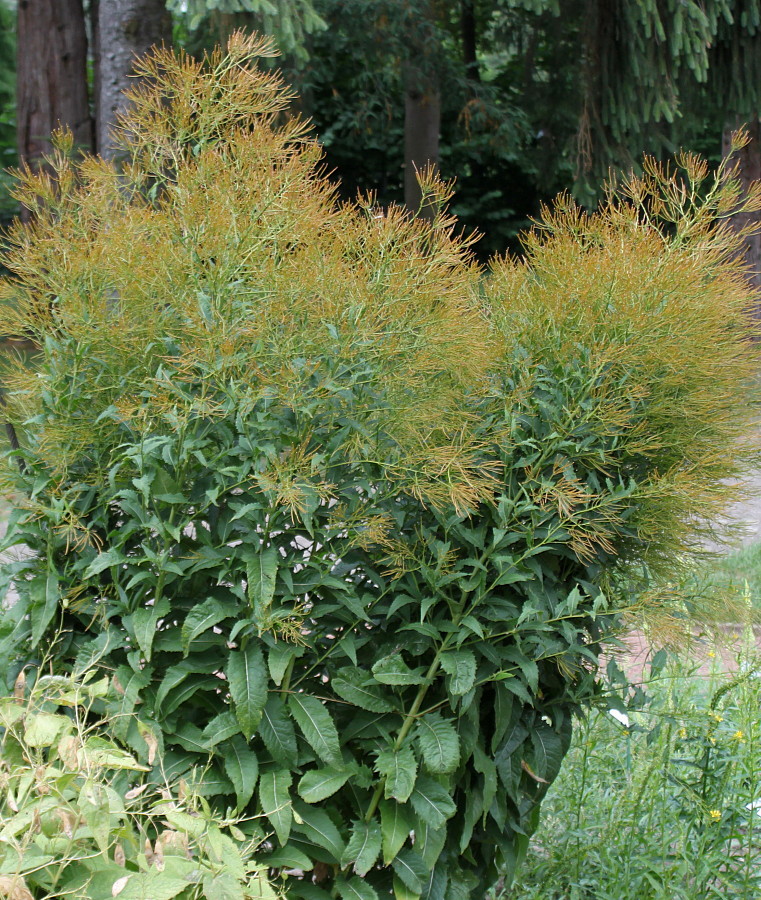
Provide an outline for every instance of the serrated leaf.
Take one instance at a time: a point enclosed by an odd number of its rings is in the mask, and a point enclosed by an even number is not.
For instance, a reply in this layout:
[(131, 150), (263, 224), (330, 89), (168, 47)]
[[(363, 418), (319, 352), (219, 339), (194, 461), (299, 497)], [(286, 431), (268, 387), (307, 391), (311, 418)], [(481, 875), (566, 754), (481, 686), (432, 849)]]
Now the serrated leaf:
[(145, 900), (149, 898), (153, 900), (171, 900), (188, 888), (188, 882), (183, 879), (174, 878), (156, 870), (152, 870), (147, 872), (135, 873), (118, 894), (119, 900)]
[(234, 713), (230, 710), (226, 710), (213, 718), (203, 730), (202, 735), (209, 748), (212, 748), (236, 734), (240, 733), (240, 725)]
[(214, 598), (209, 598), (189, 611), (182, 626), (181, 637), (181, 643), (184, 657), (189, 653), (191, 642), (209, 629), (221, 622), (231, 614), (229, 606)]
[(203, 879), (203, 897), (207, 900), (248, 900), (249, 893), (244, 891), (241, 882), (228, 872), (216, 872), (212, 875), (207, 873)]
[(374, 888), (364, 879), (356, 876), (348, 880), (341, 876), (335, 879), (335, 889), (342, 900), (378, 900), (378, 896)]
[(394, 874), (392, 881), (395, 900), (418, 900), (420, 894), (410, 890), (398, 876), (399, 875)]
[(258, 554), (249, 558), (246, 563), (247, 579), (247, 595), (252, 608), (254, 621), (258, 623), (262, 622), (265, 617), (274, 597), (279, 559), (279, 554), (276, 547), (269, 547), (264, 549)]
[(346, 667), (339, 669), (331, 681), (331, 685), (336, 694), (344, 700), (366, 710), (379, 713), (386, 712), (392, 712), (395, 708), (393, 704), (383, 697), (381, 689), (373, 681), (369, 674), (356, 667)]
[(404, 844), (412, 830), (411, 816), (405, 806), (393, 800), (382, 800), (379, 804), (381, 819), (382, 847), (384, 865), (388, 866)]
[(269, 649), (268, 656), (268, 666), (271, 678), (279, 688), (282, 683), (285, 672), (291, 660), (298, 654), (294, 647), (283, 642), (279, 642), (273, 647)]
[(267, 671), (261, 650), (256, 644), (249, 644), (244, 650), (230, 652), (226, 669), (226, 674), (235, 711), (244, 736), (248, 741), (253, 736), (262, 717), (262, 712), (268, 697), (268, 680)]
[(259, 798), (263, 813), (267, 818), (275, 831), (281, 846), (285, 846), (289, 837), (293, 820), (293, 813), (289, 791), (292, 781), (291, 771), (283, 770), (261, 773), (259, 780)]
[(441, 828), (449, 818), (455, 814), (456, 807), (448, 791), (440, 783), (429, 777), (421, 775), (417, 780), (415, 787), (410, 797), (410, 801), (415, 811), (420, 818), (429, 823), (435, 829)]
[(375, 864), (381, 852), (381, 828), (375, 821), (367, 822), (360, 820), (353, 823), (351, 836), (341, 859), (342, 869), (351, 864), (356, 875), (365, 876)]
[(433, 774), (450, 774), (456, 769), (459, 763), (460, 755), (459, 738), (451, 722), (445, 720), (437, 713), (429, 713), (419, 720), (416, 727), (416, 736), (426, 768)]
[(563, 747), (561, 738), (553, 729), (545, 725), (541, 725), (531, 730), (531, 742), (533, 750), (534, 764), (534, 770), (528, 773), (536, 780), (542, 780), (546, 783), (553, 780), (559, 772), (563, 757)]
[(417, 775), (417, 763), (413, 751), (408, 745), (397, 750), (390, 748), (384, 749), (378, 754), (375, 766), (375, 770), (385, 778), (384, 795), (387, 799), (392, 797), (400, 802), (406, 802), (410, 796), (414, 787)]
[(257, 756), (240, 734), (235, 734), (222, 748), (225, 771), (232, 783), (235, 789), (238, 810), (242, 810), (247, 805), (253, 794), (258, 776), (258, 761)]
[(152, 606), (137, 609), (130, 615), (132, 629), (139, 647), (147, 662), (151, 660), (153, 642), (156, 634), (158, 621), (167, 615), (170, 608), (169, 601), (163, 597), (158, 603)]
[(51, 747), (56, 741), (62, 730), (71, 730), (73, 721), (66, 716), (51, 713), (39, 712), (26, 719), (24, 737), (26, 742), (30, 747), (43, 748)]
[(422, 684), (425, 680), (420, 670), (414, 671), (408, 667), (400, 653), (395, 653), (376, 662), (372, 667), (373, 676), (378, 683), (399, 686)]
[(325, 769), (316, 769), (306, 772), (299, 782), (298, 793), (307, 803), (316, 803), (333, 795), (337, 790), (343, 786), (351, 775), (350, 771), (339, 771), (335, 769), (329, 768)]
[(428, 822), (418, 821), (415, 826), (415, 850), (420, 856), (429, 871), (435, 866), (446, 842), (447, 830), (446, 826), (438, 829), (433, 828)]
[(441, 660), (442, 669), (450, 676), (448, 685), (450, 693), (456, 696), (461, 696), (467, 693), (474, 685), (476, 674), (476, 659), (474, 653), (468, 650), (460, 650), (442, 653)]
[(295, 804), (295, 810), (301, 820), (295, 827), (311, 841), (326, 850), (332, 857), (337, 865), (339, 864), (345, 850), (345, 843), (338, 829), (324, 810), (301, 803)]
[(117, 548), (110, 548), (97, 556), (89, 566), (85, 572), (83, 578), (88, 579), (100, 573), (111, 566), (126, 562), (127, 558), (121, 549)]
[(290, 768), (296, 767), (297, 761), (297, 745), (294, 725), (279, 694), (271, 693), (263, 710), (262, 718), (259, 727), (259, 734), (276, 764), (283, 764)]
[(60, 597), (59, 583), (55, 573), (50, 572), (43, 578), (36, 578), (30, 587), (30, 591), (32, 602), (30, 609), (31, 631), (31, 644), (34, 648), (41, 639), (58, 609)]
[(318, 757), (331, 766), (341, 768), (343, 764), (341, 755), (337, 730), (328, 711), (320, 700), (308, 694), (290, 694), (288, 701), (290, 710), (302, 733)]
[(412, 849), (408, 848), (401, 851), (392, 862), (393, 871), (411, 892), (420, 895), (429, 876), (429, 870), (418, 853)]
[(305, 853), (289, 844), (260, 859), (270, 868), (283, 867), (293, 869), (299, 869), (304, 872), (310, 871), (313, 867), (313, 862)]

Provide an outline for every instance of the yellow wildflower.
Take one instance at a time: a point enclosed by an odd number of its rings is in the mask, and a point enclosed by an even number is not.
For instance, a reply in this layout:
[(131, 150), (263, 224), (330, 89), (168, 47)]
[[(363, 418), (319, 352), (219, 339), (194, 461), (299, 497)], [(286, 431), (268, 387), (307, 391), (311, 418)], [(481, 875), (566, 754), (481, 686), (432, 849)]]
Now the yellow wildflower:
[(712, 821), (717, 822), (721, 820), (722, 814), (720, 810), (716, 809), (709, 810), (709, 815)]

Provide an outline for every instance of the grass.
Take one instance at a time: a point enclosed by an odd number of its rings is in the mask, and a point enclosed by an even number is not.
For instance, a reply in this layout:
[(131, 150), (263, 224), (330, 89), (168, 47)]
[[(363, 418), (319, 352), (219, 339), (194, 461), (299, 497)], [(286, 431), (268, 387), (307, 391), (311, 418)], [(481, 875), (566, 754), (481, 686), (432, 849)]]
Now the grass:
[(753, 900), (761, 894), (761, 662), (750, 632), (737, 661), (739, 675), (716, 672), (709, 678), (699, 678), (690, 662), (674, 659), (665, 672), (648, 679), (649, 706), (620, 720), (604, 710), (596, 711), (580, 724), (561, 773), (543, 805), (542, 822), (516, 886), (502, 893), (500, 900)]
[(733, 587), (743, 589), (747, 583), (747, 590), (753, 605), (757, 609), (761, 610), (761, 541), (749, 545), (717, 561), (715, 568), (715, 577)]

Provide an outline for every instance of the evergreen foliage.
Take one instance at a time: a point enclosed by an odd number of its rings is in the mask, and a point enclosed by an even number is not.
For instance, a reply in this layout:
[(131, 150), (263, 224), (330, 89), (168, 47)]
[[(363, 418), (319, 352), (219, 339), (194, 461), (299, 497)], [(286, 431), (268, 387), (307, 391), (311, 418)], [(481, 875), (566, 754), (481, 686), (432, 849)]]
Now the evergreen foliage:
[(751, 462), (749, 383), (757, 362), (745, 275), (735, 256), (738, 237), (722, 221), (741, 201), (731, 170), (709, 185), (703, 163), (686, 155), (681, 177), (649, 164), (645, 178), (629, 180), (591, 217), (564, 199), (527, 240), (526, 261), (496, 260), (487, 283), (444, 210), (448, 189), (426, 175), (422, 187), (442, 209), (431, 223), (411, 219), (399, 209), (337, 203), (305, 124), (284, 114), (290, 98), (277, 77), (254, 66), (253, 58), (273, 52), (267, 43), (235, 34), (228, 47), (199, 63), (162, 49), (147, 59), (119, 133), (125, 168), (96, 159), (72, 161), (63, 135), (50, 172), (22, 172), (19, 199), (38, 214), (11, 232), (1, 331), (31, 333), (42, 348), (42, 368), (9, 373), (9, 411), (23, 436), (23, 449), (7, 455), (3, 478), (21, 499), (3, 546), (32, 550), (5, 569), (19, 599), (3, 610), (0, 649), (8, 683), (47, 654), (54, 673), (109, 672), (112, 690), (96, 706), (114, 735), (161, 777), (182, 775), (219, 810), (234, 809), (269, 869), (290, 872), (284, 890), (305, 900), (474, 897), (519, 862), (570, 740), (573, 713), (593, 698), (600, 641), (616, 626), (634, 591), (656, 606), (679, 602), (660, 576), (661, 562), (687, 552), (733, 493), (727, 482)]

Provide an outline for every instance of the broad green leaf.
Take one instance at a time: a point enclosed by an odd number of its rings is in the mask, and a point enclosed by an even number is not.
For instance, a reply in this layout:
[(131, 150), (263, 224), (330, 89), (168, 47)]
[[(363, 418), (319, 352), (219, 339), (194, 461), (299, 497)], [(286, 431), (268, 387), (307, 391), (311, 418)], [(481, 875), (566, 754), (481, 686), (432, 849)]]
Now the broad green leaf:
[(301, 821), (294, 827), (306, 836), (309, 840), (328, 851), (338, 865), (345, 850), (345, 843), (333, 821), (324, 810), (298, 802), (294, 802), (294, 809)]
[(152, 647), (157, 627), (157, 622), (169, 613), (170, 606), (167, 598), (162, 598), (159, 603), (149, 607), (142, 607), (134, 611), (130, 617), (132, 629), (141, 652), (147, 661), (151, 660)]
[(291, 660), (298, 655), (297, 649), (292, 646), (282, 641), (269, 649), (268, 656), (268, 666), (271, 678), (279, 688), (282, 683), (285, 672)]
[(183, 655), (187, 656), (192, 642), (203, 633), (228, 617), (232, 612), (228, 604), (224, 604), (215, 598), (209, 598), (191, 609), (188, 613), (182, 627), (181, 640)]
[(283, 770), (261, 773), (259, 780), (259, 798), (263, 813), (270, 822), (282, 847), (286, 845), (289, 837), (293, 820), (293, 813), (289, 791), (292, 781), (291, 771)]
[(174, 878), (156, 870), (156, 868), (146, 872), (135, 873), (129, 876), (124, 888), (115, 895), (119, 900), (159, 900), (171, 900), (188, 888), (187, 880)]
[(247, 595), (252, 608), (254, 621), (260, 623), (265, 617), (274, 597), (279, 559), (279, 554), (276, 547), (267, 547), (256, 555), (249, 558), (246, 563), (247, 579)]
[(400, 878), (395, 873), (392, 881), (395, 900), (418, 900), (420, 894), (410, 890)]
[(400, 653), (395, 653), (380, 660), (372, 666), (372, 672), (376, 681), (383, 684), (401, 686), (420, 684), (424, 683), (425, 678), (419, 673), (423, 670), (412, 671), (406, 664)]
[(202, 735), (207, 744), (210, 749), (241, 731), (240, 725), (234, 713), (229, 709), (214, 717), (203, 730)]
[(24, 736), (27, 744), (32, 747), (44, 748), (51, 747), (63, 730), (71, 730), (73, 726), (72, 720), (66, 716), (41, 712), (33, 715), (26, 720)]
[(446, 826), (435, 830), (428, 822), (418, 821), (415, 826), (415, 851), (419, 854), (428, 870), (432, 869), (436, 864), (446, 842), (447, 832)]
[(356, 876), (347, 880), (342, 876), (338, 876), (335, 881), (335, 889), (342, 900), (378, 900), (377, 893), (367, 880)]
[(243, 810), (253, 794), (258, 776), (258, 761), (257, 756), (240, 734), (235, 734), (222, 748), (225, 770), (235, 789), (238, 810)]
[(449, 676), (449, 691), (456, 696), (461, 696), (467, 693), (474, 685), (476, 674), (476, 659), (472, 651), (466, 650), (444, 652), (441, 657), (442, 668)]
[(226, 669), (227, 677), (236, 715), (241, 726), (242, 733), (247, 740), (251, 739), (259, 724), (268, 695), (268, 676), (263, 656), (260, 648), (252, 643), (242, 650), (230, 652)]
[(59, 584), (55, 573), (49, 572), (45, 578), (36, 578), (30, 587), (32, 602), (30, 609), (31, 631), (31, 644), (34, 648), (39, 642), (57, 611), (60, 598)]
[(393, 871), (408, 888), (412, 892), (419, 895), (428, 879), (430, 870), (425, 864), (421, 856), (414, 849), (406, 848), (401, 851), (392, 862)]
[(329, 769), (316, 769), (306, 772), (299, 782), (298, 793), (307, 803), (317, 803), (333, 795), (337, 790), (343, 786), (351, 775), (349, 771), (340, 771), (328, 768)]
[(412, 749), (407, 745), (396, 752), (392, 747), (379, 752), (375, 766), (376, 771), (385, 778), (384, 794), (387, 799), (392, 797), (400, 802), (406, 802), (412, 793), (417, 775), (417, 763)]
[(360, 820), (353, 823), (351, 836), (341, 859), (341, 867), (345, 868), (352, 863), (355, 874), (363, 877), (375, 864), (381, 852), (381, 828), (374, 820), (369, 823)]
[(322, 702), (315, 697), (308, 694), (298, 693), (289, 695), (289, 707), (294, 718), (307, 741), (320, 759), (331, 766), (341, 768), (343, 764), (339, 743), (338, 733), (331, 717)]
[(278, 764), (293, 768), (297, 765), (297, 744), (294, 725), (279, 694), (271, 693), (264, 708), (259, 728), (259, 734), (273, 759)]
[(313, 862), (305, 853), (289, 844), (288, 845), (260, 858), (270, 868), (285, 867), (283, 868), (299, 869), (305, 872), (310, 871), (313, 867)]
[(246, 900), (250, 895), (244, 891), (240, 881), (231, 874), (226, 872), (216, 872), (213, 874), (206, 874), (203, 878), (203, 897), (207, 900)]
[(150, 771), (150, 768), (139, 764), (132, 755), (117, 747), (109, 741), (92, 734), (85, 740), (83, 750), (84, 758), (90, 766), (98, 766), (111, 769), (121, 769), (137, 771)]
[(112, 548), (100, 553), (93, 561), (84, 573), (84, 579), (88, 579), (115, 565), (126, 562), (127, 558), (120, 548)]
[(410, 813), (407, 808), (400, 803), (393, 800), (382, 800), (379, 805), (381, 821), (383, 860), (385, 866), (389, 865), (409, 837), (412, 830), (412, 823)]
[(441, 828), (448, 819), (456, 813), (456, 807), (448, 791), (440, 783), (429, 777), (421, 775), (417, 780), (415, 787), (410, 797), (410, 801), (415, 811), (422, 820), (429, 822), (434, 829)]
[(538, 670), (537, 663), (532, 659), (528, 657), (515, 646), (510, 646), (503, 649), (503, 658), (511, 662), (518, 667), (531, 691), (535, 696), (538, 690)]
[(395, 707), (389, 700), (383, 697), (382, 690), (377, 684), (373, 684), (373, 679), (369, 674), (356, 667), (345, 667), (339, 669), (331, 681), (331, 685), (336, 694), (344, 700), (368, 711), (380, 713), (393, 711)]
[(443, 719), (439, 714), (434, 712), (423, 716), (418, 722), (416, 728), (416, 735), (426, 768), (433, 774), (450, 774), (458, 767), (460, 756), (459, 738), (456, 731), (451, 722)]
[(560, 769), (564, 753), (561, 737), (551, 728), (546, 725), (541, 725), (531, 729), (531, 742), (533, 749), (534, 773), (540, 777), (549, 781), (554, 780)]

